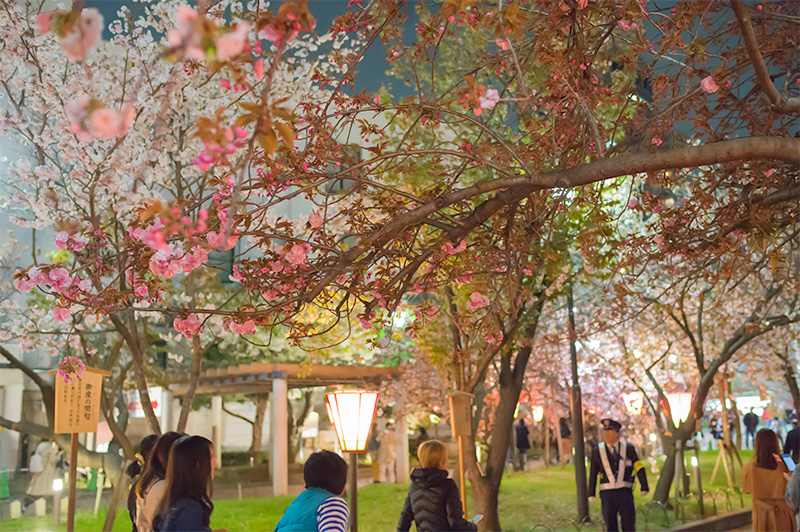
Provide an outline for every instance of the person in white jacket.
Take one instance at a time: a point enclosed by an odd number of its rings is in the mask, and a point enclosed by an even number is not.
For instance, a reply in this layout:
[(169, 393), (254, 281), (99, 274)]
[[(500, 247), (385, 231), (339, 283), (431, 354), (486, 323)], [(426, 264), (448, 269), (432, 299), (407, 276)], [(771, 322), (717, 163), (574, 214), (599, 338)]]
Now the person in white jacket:
[(378, 451), (378, 458), (380, 481), (394, 483), (396, 482), (396, 440), (394, 424), (391, 421), (386, 424), (385, 428), (380, 437), (380, 447)]
[(34, 454), (31, 458), (29, 467), (32, 477), (27, 490), (28, 497), (26, 501), (26, 506), (41, 497), (52, 496), (53, 492), (53, 483), (56, 473), (56, 464), (58, 459), (55, 444), (49, 441), (43, 441), (38, 445)]

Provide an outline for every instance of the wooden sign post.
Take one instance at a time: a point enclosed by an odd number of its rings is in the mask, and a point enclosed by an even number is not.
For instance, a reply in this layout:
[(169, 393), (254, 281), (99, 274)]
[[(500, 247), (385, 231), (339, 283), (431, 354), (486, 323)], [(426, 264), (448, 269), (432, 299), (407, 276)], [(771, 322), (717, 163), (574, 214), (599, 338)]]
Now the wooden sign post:
[[(76, 499), (76, 473), (79, 444), (78, 434), (84, 432), (97, 432), (99, 416), (102, 381), (104, 376), (110, 376), (110, 372), (87, 366), (80, 378), (76, 378), (69, 383), (59, 376), (56, 377), (55, 394), (55, 434), (70, 434), (69, 486), (67, 520), (67, 532), (74, 532), (74, 523)], [(52, 374), (58, 373), (54, 370), (47, 373)]]
[(472, 428), (471, 424), (472, 416), (472, 394), (460, 390), (449, 395), (450, 417), (452, 435), (457, 436), (459, 460), (459, 478), (463, 510), (465, 515), (467, 514), (467, 506), (465, 480), (464, 462), (463, 437), (472, 437)]

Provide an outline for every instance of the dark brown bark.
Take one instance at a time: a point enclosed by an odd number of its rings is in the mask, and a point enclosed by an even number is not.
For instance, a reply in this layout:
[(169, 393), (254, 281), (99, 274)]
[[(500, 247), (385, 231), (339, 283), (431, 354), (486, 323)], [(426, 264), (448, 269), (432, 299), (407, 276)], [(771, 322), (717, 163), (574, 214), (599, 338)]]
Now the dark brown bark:
[(785, 353), (776, 352), (776, 356), (781, 360), (784, 380), (787, 384), (793, 400), (795, 411), (800, 416), (800, 391), (795, 370), (787, 350), (787, 352)]

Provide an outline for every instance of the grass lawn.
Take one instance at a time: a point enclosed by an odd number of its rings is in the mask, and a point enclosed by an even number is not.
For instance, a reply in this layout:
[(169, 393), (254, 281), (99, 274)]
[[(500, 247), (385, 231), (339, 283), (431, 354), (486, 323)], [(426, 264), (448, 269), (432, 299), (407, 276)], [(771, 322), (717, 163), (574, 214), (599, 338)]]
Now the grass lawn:
[[(527, 532), (533, 530), (576, 530), (572, 522), (576, 518), (574, 472), (573, 467), (539, 468), (523, 473), (511, 473), (504, 477), (499, 498), (499, 510), (502, 523), (506, 531)], [(274, 497), (272, 498), (216, 501), (211, 523), (212, 529), (225, 529), (231, 532), (271, 531), (293, 497)], [(359, 488), (359, 527), (362, 532), (394, 531), (408, 488), (407, 484), (379, 484)], [(713, 485), (709, 485), (711, 473), (717, 456), (716, 452), (701, 453), (700, 465), (703, 473), (704, 490), (715, 495), (720, 513), (727, 511), (725, 494), (717, 490), (727, 488), (727, 480), (721, 468)], [(52, 515), (42, 518), (26, 518), (0, 523), (0, 529), (6, 532), (41, 530), (52, 530)], [(674, 512), (669, 512), (670, 522), (664, 521), (664, 512), (656, 508), (651, 509), (648, 516), (644, 515), (645, 510), (640, 508), (637, 517), (637, 525), (642, 530), (657, 530), (674, 525)], [(101, 531), (104, 519), (103, 511), (96, 519), (89, 513), (78, 512), (76, 519), (76, 531)], [(602, 521), (599, 500), (590, 504), (592, 523), (580, 530), (602, 530)], [(131, 528), (126, 510), (120, 510), (113, 531), (129, 532)], [(697, 510), (697, 503), (693, 498), (685, 502), (687, 517), (693, 517)], [(650, 499), (639, 496), (637, 485), (636, 505), (642, 508)], [(658, 478), (648, 470), (651, 492), (655, 487)], [(707, 515), (711, 515), (712, 501), (707, 497), (706, 501)], [(469, 516), (474, 515), (474, 505), (468, 496)], [(748, 460), (753, 452), (743, 451), (742, 460)], [(737, 500), (731, 500), (734, 509), (739, 509), (741, 503)], [(736, 471), (737, 483), (742, 472), (737, 463)], [(745, 496), (745, 506), (750, 507), (750, 496)]]

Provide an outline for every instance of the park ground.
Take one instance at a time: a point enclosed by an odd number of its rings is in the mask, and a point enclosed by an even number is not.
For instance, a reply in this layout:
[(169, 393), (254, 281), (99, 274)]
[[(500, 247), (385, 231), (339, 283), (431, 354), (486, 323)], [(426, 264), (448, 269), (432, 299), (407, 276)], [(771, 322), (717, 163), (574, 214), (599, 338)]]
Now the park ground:
[[(499, 498), (501, 522), (506, 531), (527, 532), (535, 530), (577, 530), (576, 525), (574, 471), (572, 467), (552, 466), (548, 468), (537, 467), (524, 472), (510, 473), (503, 480)], [(231, 532), (272, 531), (293, 496), (216, 501), (211, 521), (212, 529), (223, 529)], [(407, 484), (375, 484), (358, 489), (359, 529), (364, 532), (383, 532), (395, 529), (408, 487)], [(701, 452), (700, 465), (704, 484), (706, 516), (713, 515), (715, 500), (718, 513), (750, 507), (750, 497), (728, 489), (727, 481), (721, 467), (713, 484), (708, 484), (717, 458), (717, 451)], [(637, 528), (641, 530), (662, 530), (676, 526), (675, 510), (665, 511), (639, 495), (637, 486)], [(0, 522), (0, 528), (5, 532), (52, 530), (52, 516), (23, 519)], [(104, 519), (103, 510), (96, 518), (89, 512), (78, 512), (76, 518), (76, 531), (101, 531)], [(580, 530), (602, 530), (599, 500), (590, 504), (591, 524), (583, 526)], [(699, 518), (697, 501), (691, 497), (678, 505), (678, 511), (684, 510), (687, 520)], [(131, 528), (127, 510), (120, 510), (113, 531), (118, 532), (129, 532)], [(653, 491), (658, 476), (648, 471), (648, 478)], [(742, 460), (748, 460), (753, 452), (742, 451)], [(469, 515), (473, 515), (471, 497), (468, 497)], [(742, 470), (736, 465), (737, 485)]]

